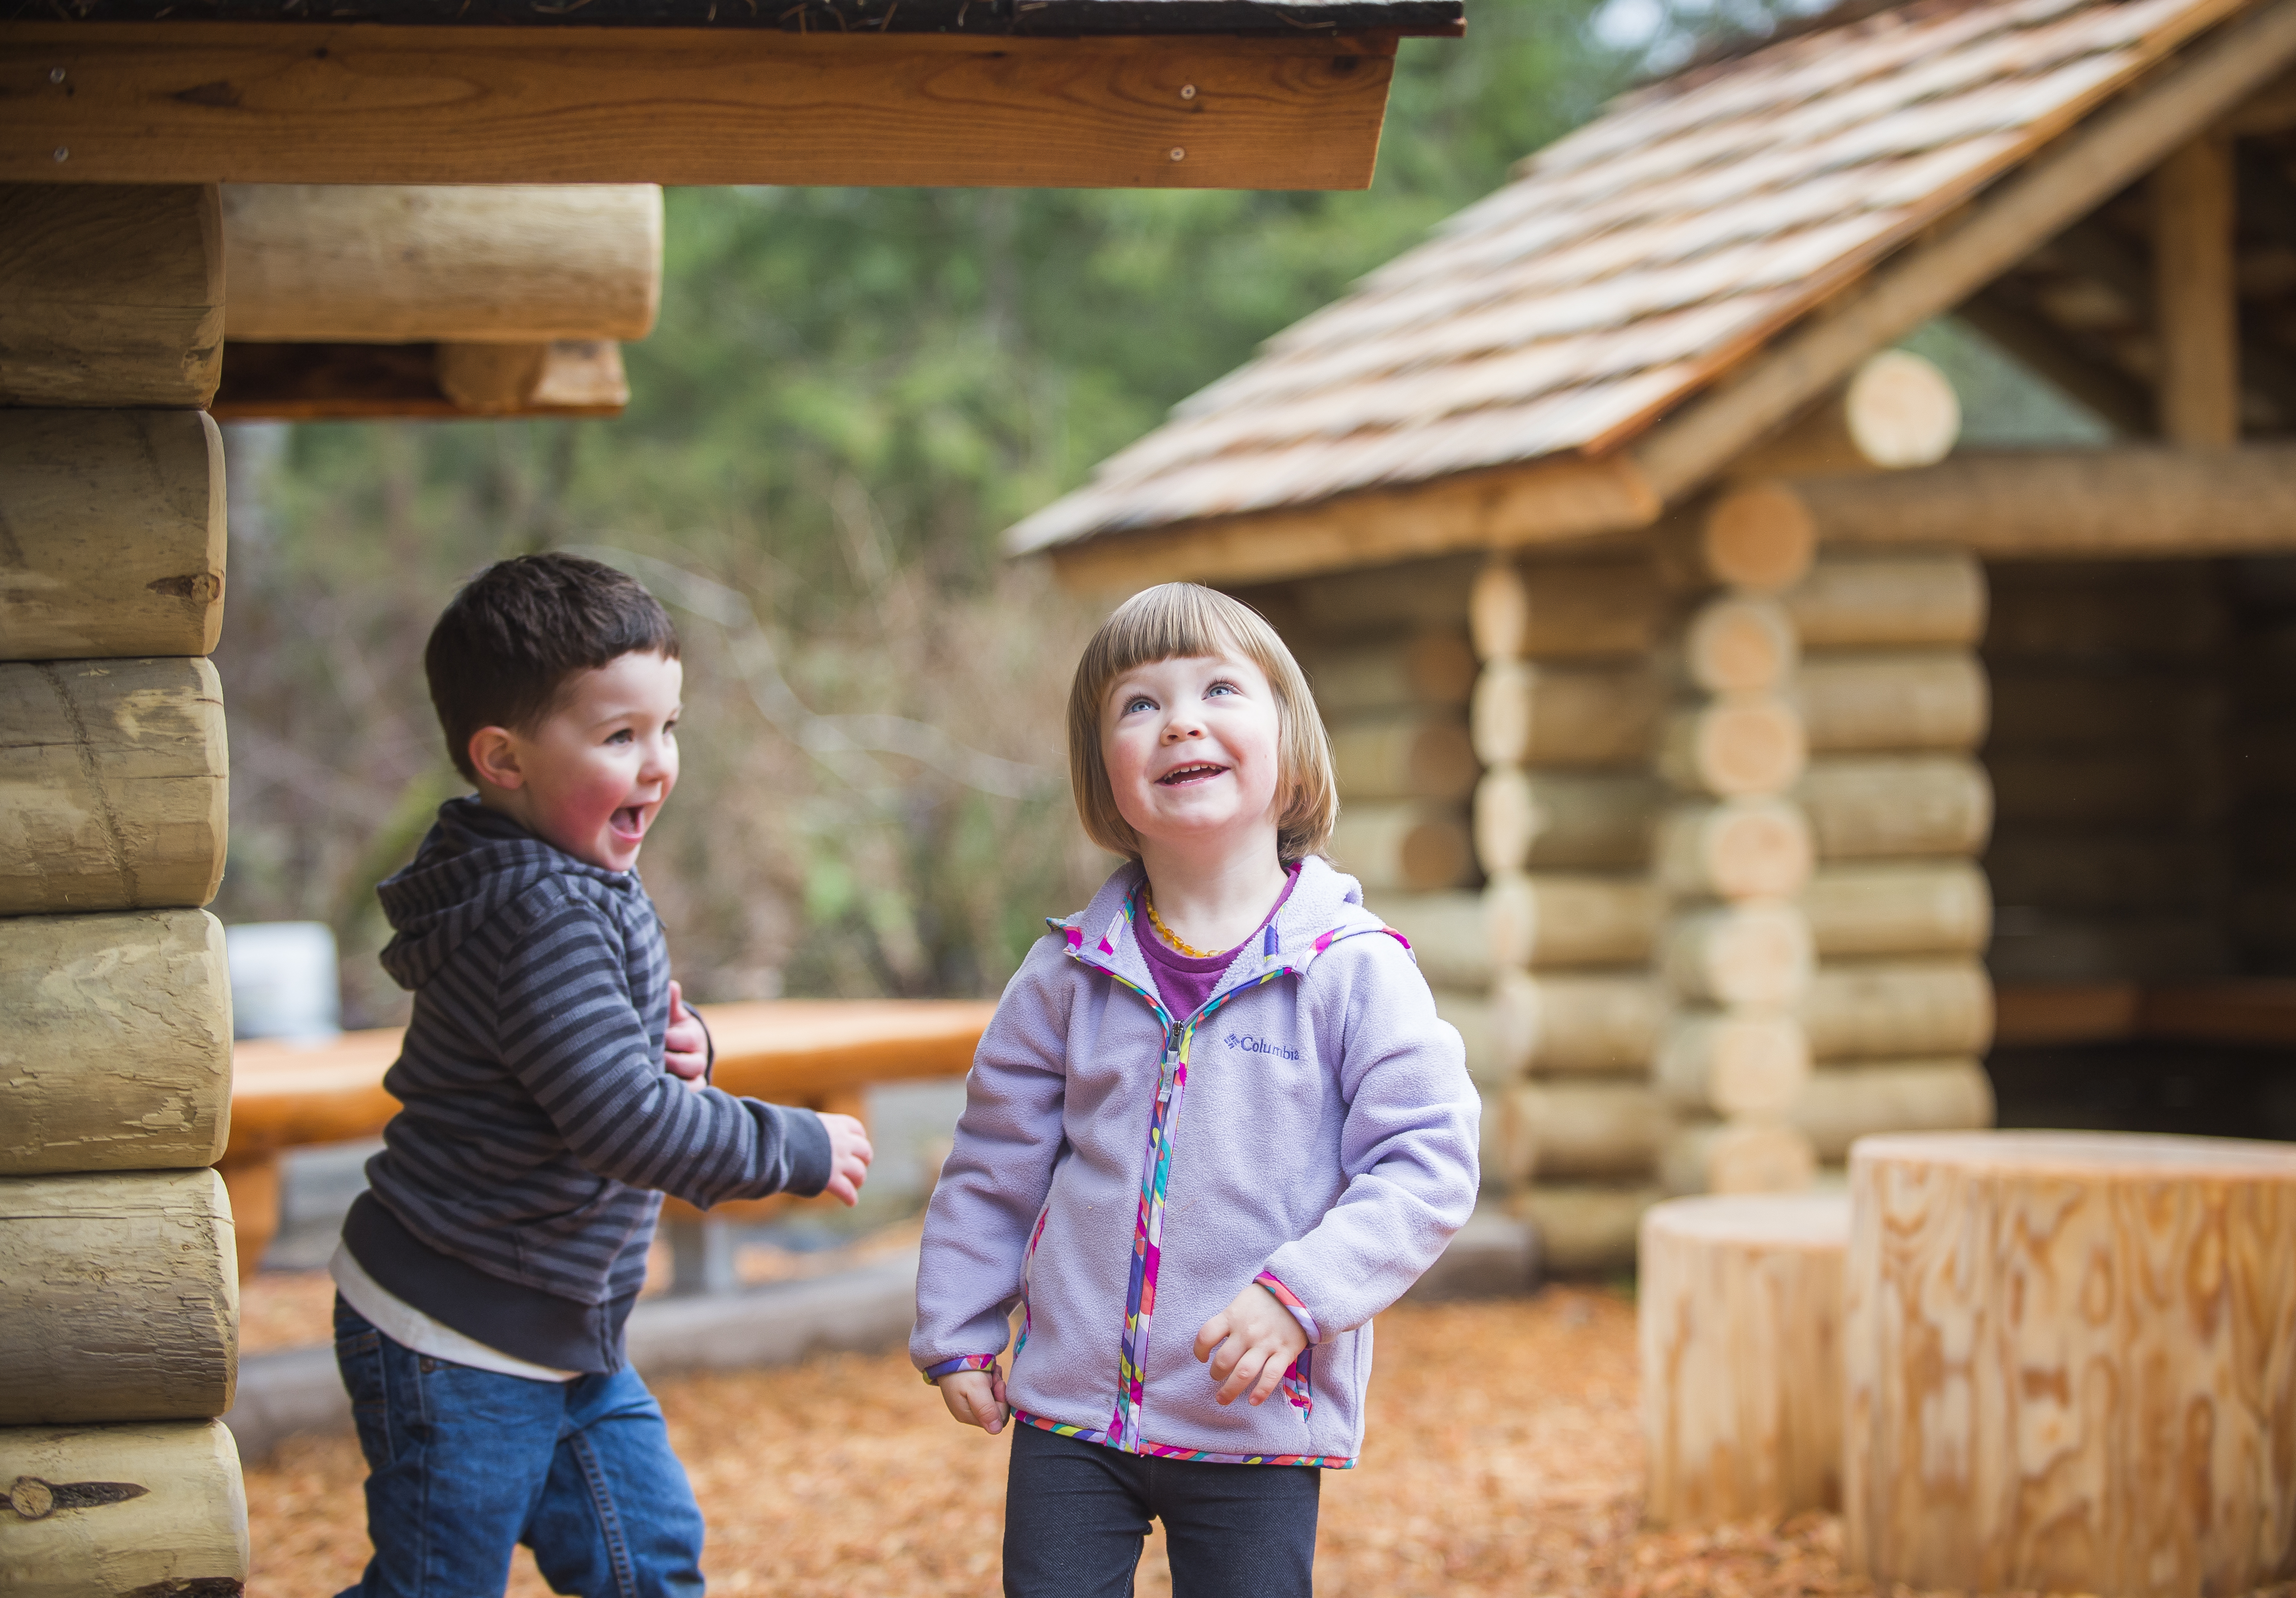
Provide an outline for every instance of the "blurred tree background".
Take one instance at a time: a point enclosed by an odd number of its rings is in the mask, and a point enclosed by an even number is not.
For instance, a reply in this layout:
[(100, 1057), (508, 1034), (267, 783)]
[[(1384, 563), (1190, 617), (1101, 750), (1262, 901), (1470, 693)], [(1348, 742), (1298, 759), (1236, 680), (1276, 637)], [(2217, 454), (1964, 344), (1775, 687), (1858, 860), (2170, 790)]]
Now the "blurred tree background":
[[(429, 708), (419, 663), (428, 628), (460, 580), (503, 555), (569, 547), (632, 566), (671, 605), (686, 647), (684, 778), (642, 862), (688, 991), (700, 996), (993, 994), (1050, 914), (1078, 905), (1109, 863), (1083, 841), (1068, 804), (1061, 716), (1068, 674), (1096, 614), (997, 554), (996, 535), (1157, 424), (1165, 410), (1505, 178), (1507, 166), (1590, 116), (1636, 71), (1677, 57), (1702, 19), (1767, 16), (1759, 1), (1471, 0), (1467, 40), (1403, 42), (1375, 185), (1357, 194), (733, 189), (672, 191), (659, 330), (626, 351), (634, 402), (616, 421), (310, 424), (229, 429), (233, 589), (218, 664), (232, 721), (232, 851), (217, 911), (225, 920), (318, 919), (334, 927), (342, 953), (346, 1026), (383, 1025), (405, 1010), (373, 959), (385, 935), (372, 885), (410, 856), (439, 800), (458, 790)], [(1923, 349), (1950, 363), (1958, 346), (1942, 334)]]

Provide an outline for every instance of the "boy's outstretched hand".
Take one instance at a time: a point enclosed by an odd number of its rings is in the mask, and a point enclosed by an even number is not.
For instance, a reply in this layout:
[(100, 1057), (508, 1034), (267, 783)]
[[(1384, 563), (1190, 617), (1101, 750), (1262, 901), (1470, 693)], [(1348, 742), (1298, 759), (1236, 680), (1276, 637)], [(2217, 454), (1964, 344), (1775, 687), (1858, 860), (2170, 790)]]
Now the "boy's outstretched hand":
[(952, 1417), (961, 1423), (977, 1426), (992, 1436), (1002, 1431), (1009, 1413), (1004, 1380), (999, 1367), (992, 1366), (985, 1371), (960, 1371), (940, 1377), (936, 1384)]
[(670, 1013), (665, 1041), (665, 1065), (668, 1070), (694, 1089), (701, 1088), (709, 1064), (709, 1037), (699, 1018), (683, 1004), (681, 985), (674, 978), (669, 984)]
[(858, 1194), (874, 1155), (863, 1124), (853, 1116), (821, 1111), (820, 1118), (828, 1133), (832, 1146), (832, 1175), (824, 1190), (849, 1207), (857, 1205)]
[(1199, 1362), (1210, 1361), (1210, 1375), (1221, 1384), (1215, 1396), (1225, 1406), (1250, 1387), (1250, 1403), (1256, 1406), (1275, 1392), (1292, 1361), (1307, 1347), (1307, 1332), (1286, 1307), (1257, 1281), (1247, 1285), (1226, 1308), (1208, 1321), (1199, 1331), (1193, 1348)]

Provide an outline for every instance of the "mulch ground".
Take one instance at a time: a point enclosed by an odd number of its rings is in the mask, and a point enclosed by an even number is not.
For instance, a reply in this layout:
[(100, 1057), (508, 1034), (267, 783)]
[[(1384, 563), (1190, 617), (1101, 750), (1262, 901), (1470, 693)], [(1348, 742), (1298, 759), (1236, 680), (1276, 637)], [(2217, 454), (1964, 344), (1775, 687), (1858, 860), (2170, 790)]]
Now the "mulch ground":
[[(1325, 1477), (1316, 1585), (1323, 1598), (1693, 1598), (1873, 1597), (1872, 1586), (1840, 1574), (1838, 1520), (1820, 1514), (1694, 1534), (1642, 1531), (1634, 1309), (1623, 1297), (1596, 1289), (1555, 1288), (1529, 1300), (1395, 1309), (1380, 1318), (1366, 1451), (1358, 1469)], [(800, 1598), (995, 1594), (1006, 1442), (955, 1425), (902, 1356), (825, 1356), (792, 1368), (669, 1380), (658, 1389), (710, 1526), (705, 1565), (714, 1590)], [(333, 1593), (355, 1578), (366, 1555), (359, 1456), (348, 1437), (299, 1441), (248, 1475), (256, 1598), (303, 1598)], [(1169, 1593), (1161, 1548), (1152, 1537), (1138, 1577), (1144, 1595)], [(509, 1592), (535, 1598), (547, 1591), (521, 1553)]]

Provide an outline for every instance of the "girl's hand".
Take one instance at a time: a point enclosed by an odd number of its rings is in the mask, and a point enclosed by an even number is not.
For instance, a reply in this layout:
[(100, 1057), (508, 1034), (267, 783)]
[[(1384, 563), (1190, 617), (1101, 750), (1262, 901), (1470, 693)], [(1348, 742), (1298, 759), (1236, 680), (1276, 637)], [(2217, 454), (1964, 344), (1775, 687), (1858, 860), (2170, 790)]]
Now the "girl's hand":
[(1215, 1396), (1225, 1406), (1250, 1387), (1250, 1403), (1257, 1407), (1275, 1391), (1290, 1364), (1307, 1346), (1307, 1333), (1288, 1309), (1257, 1282), (1247, 1285), (1227, 1307), (1203, 1324), (1194, 1341), (1194, 1356), (1201, 1362), (1210, 1360), (1210, 1376), (1221, 1384)]
[(940, 1377), (936, 1385), (952, 1417), (961, 1423), (977, 1426), (993, 1437), (1003, 1430), (1009, 1410), (1001, 1369), (992, 1366), (987, 1371), (959, 1371)]

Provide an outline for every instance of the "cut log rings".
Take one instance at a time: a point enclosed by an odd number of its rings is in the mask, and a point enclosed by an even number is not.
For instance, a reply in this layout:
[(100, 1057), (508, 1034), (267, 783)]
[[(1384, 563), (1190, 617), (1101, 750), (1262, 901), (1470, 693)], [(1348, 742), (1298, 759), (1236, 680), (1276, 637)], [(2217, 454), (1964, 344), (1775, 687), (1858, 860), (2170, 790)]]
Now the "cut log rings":
[(1888, 1135), (1862, 1140), (1850, 1153), (1851, 1237), (1845, 1273), (1843, 1499), (1847, 1563), (1882, 1584), (1983, 1591), (2032, 1589), (2118, 1595), (2236, 1594), (2288, 1579), (2296, 1560), (2296, 1146), (2234, 1141), (2061, 1132)]
[(10, 1331), (0, 1342), (0, 1425), (211, 1418), (229, 1409), (234, 1384), (238, 1296), (231, 1215), (223, 1182), (213, 1171), (0, 1178), (0, 1321)]
[(205, 655), (220, 635), (226, 553), (225, 474), (220, 433), (209, 416), (192, 410), (0, 410), (0, 656), (17, 661), (102, 657)]
[(221, 1157), (226, 1142), (232, 1063), (232, 1013), (222, 927), (204, 910), (176, 910), (106, 915), (8, 918), (0, 923), (0, 1174), (202, 1167)]
[(0, 1590), (13, 1598), (222, 1598), (242, 1592), (250, 1568), (246, 1508), (237, 1451), (231, 1432), (218, 1421), (141, 1425), (0, 1428)]
[(12, 803), (0, 810), (0, 915), (201, 906), (213, 896), (223, 869), (226, 833), (226, 754), (219, 680), (204, 658), (83, 660), (0, 664), (0, 787), (11, 792)]
[(205, 408), (220, 377), (225, 313), (221, 203), (216, 185), (0, 185), (0, 406)]
[(1676, 1199), (1652, 1207), (1642, 1219), (1637, 1301), (1647, 1471), (1646, 1519), (1659, 1526), (1695, 1525), (1838, 1507), (1841, 1454), (1841, 1324), (1843, 1262), (1850, 1229), (1849, 1200), (1840, 1194), (1766, 1194)]

